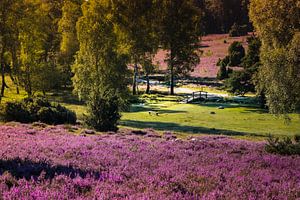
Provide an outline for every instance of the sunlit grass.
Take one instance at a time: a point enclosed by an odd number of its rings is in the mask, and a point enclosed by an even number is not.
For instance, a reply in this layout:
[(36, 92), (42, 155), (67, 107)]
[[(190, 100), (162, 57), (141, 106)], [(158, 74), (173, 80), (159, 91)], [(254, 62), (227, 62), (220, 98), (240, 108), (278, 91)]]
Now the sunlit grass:
[[(258, 108), (246, 106), (242, 106), (238, 104), (218, 104), (214, 103), (198, 104), (187, 104), (179, 103), (183, 98), (179, 96), (157, 95), (141, 95), (145, 103), (131, 106), (130, 112), (123, 112), (120, 127), (141, 129), (146, 128), (152, 128), (158, 131), (173, 131), (178, 133), (180, 137), (187, 137), (196, 134), (220, 134), (233, 135), (238, 138), (254, 139), (254, 140), (263, 138), (270, 134), (281, 136), (288, 136), (300, 133), (300, 118), (295, 114), (290, 115), (292, 120), (287, 124), (282, 118), (278, 118)], [(51, 101), (60, 103), (70, 109), (76, 112), (79, 120), (82, 120), (86, 111), (86, 106), (75, 97), (72, 93), (72, 91), (55, 91), (46, 95)], [(20, 94), (17, 96), (15, 87), (8, 77), (7, 82), (10, 88), (5, 91), (5, 96), (2, 100), (2, 104), (8, 101), (19, 100), (27, 96), (25, 91), (20, 88)], [(225, 106), (224, 110), (218, 109), (219, 106)], [(204, 90), (212, 92), (208, 87)]]
[[(282, 118), (278, 118), (260, 109), (252, 107), (245, 107), (235, 104), (215, 104), (211, 103), (203, 104), (184, 104), (165, 102), (152, 103), (143, 106), (137, 105), (131, 107), (131, 112), (123, 113), (121, 125), (125, 127), (146, 128), (152, 128), (156, 130), (163, 131), (169, 130), (185, 134), (221, 134), (232, 135), (240, 137), (264, 137), (270, 134), (282, 136), (293, 135), (300, 132), (300, 119), (295, 114), (291, 115), (291, 121), (287, 124)], [(226, 108), (223, 111), (217, 108), (222, 105)]]

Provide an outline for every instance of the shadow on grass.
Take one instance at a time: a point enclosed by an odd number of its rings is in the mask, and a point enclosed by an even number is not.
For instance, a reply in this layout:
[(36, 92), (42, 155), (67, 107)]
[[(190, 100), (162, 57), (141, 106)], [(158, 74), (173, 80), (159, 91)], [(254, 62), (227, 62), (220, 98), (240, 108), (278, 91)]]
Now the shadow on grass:
[(51, 101), (59, 103), (69, 104), (80, 105), (84, 105), (84, 102), (80, 101), (73, 93), (72, 95), (72, 91), (68, 90), (57, 90), (59, 91), (54, 91), (51, 95), (47, 95), (47, 98)]
[(263, 114), (267, 114), (270, 112), (266, 109), (252, 108), (248, 108), (250, 109), (245, 109), (247, 110), (240, 112), (243, 113), (254, 113)]
[(254, 133), (247, 133), (235, 131), (218, 129), (212, 128), (200, 127), (190, 126), (180, 125), (176, 123), (156, 122), (148, 122), (129, 120), (123, 120), (120, 122), (120, 126), (121, 125), (134, 128), (139, 128), (143, 129), (146, 128), (150, 128), (154, 129), (158, 131), (171, 131), (188, 133), (199, 134), (209, 134), (218, 135), (239, 136), (259, 136), (263, 137), (265, 135), (262, 135)]
[(71, 166), (65, 166), (59, 165), (53, 166), (46, 162), (41, 161), (37, 162), (32, 161), (27, 159), (23, 160), (19, 158), (14, 158), (16, 159), (6, 160), (0, 160), (0, 175), (1, 175), (5, 172), (9, 172), (11, 175), (17, 179), (21, 179), (26, 178), (24, 179), (29, 180), (32, 178), (36, 179), (37, 178), (42, 174), (43, 171), (46, 180), (47, 179), (53, 179), (55, 176), (60, 175), (64, 175), (69, 177), (74, 178), (77, 176), (84, 178), (88, 175), (92, 175), (91, 176), (96, 178), (100, 178), (100, 174), (99, 172), (91, 171), (87, 171), (76, 168), (74, 168)]
[(194, 104), (192, 105), (197, 105), (205, 107), (213, 108), (217, 108), (221, 106), (225, 108), (225, 109), (228, 108), (246, 108), (246, 111), (249, 112), (265, 113), (268, 111), (259, 108), (257, 105), (249, 104), (240, 104), (224, 103), (200, 103), (198, 104)]
[(152, 104), (150, 105), (147, 104), (143, 105), (132, 105), (130, 106), (130, 110), (126, 112), (129, 113), (146, 112), (156, 112), (160, 114), (168, 114), (183, 113), (187, 113), (187, 111), (175, 110), (163, 109), (163, 107), (167, 107), (168, 106), (163, 106)]

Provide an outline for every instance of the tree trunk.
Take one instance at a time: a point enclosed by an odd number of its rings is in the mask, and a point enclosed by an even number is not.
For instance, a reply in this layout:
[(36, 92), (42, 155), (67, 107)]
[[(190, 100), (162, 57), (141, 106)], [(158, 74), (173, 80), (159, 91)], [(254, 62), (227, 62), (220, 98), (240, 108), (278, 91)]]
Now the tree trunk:
[[(11, 49), (12, 59), (12, 68), (11, 77), (15, 80), (12, 82), (14, 82), (16, 86), (16, 90), (17, 94), (20, 94), (19, 89), (19, 77), (18, 79), (19, 73), (19, 65), (17, 60), (16, 51), (14, 47), (12, 51)], [(13, 78), (13, 73), (16, 76), (14, 77)]]
[(146, 74), (147, 86), (146, 90), (146, 94), (150, 94), (150, 83), (149, 74)]
[(5, 88), (7, 88), (7, 86), (5, 80), (5, 70), (4, 55), (4, 51), (2, 48), (1, 55), (1, 60), (0, 58), (1, 62), (0, 61), (1, 69), (1, 73), (2, 81), (1, 90), (1, 94), (2, 98), (4, 96)]
[(4, 96), (5, 88), (9, 88), (8, 87), (5, 81), (5, 65), (3, 62), (1, 65), (1, 75), (2, 79), (1, 94), (2, 98)]
[(26, 91), (29, 97), (33, 96), (32, 95), (32, 88), (31, 83), (30, 70), (28, 66), (26, 66), (26, 80), (27, 78), (26, 83), (26, 84), (25, 88), (26, 86)]
[(170, 74), (170, 95), (174, 95), (175, 94), (174, 91), (174, 71), (173, 67), (174, 69), (173, 65), (171, 65)]
[(171, 49), (170, 56), (171, 54), (170, 61), (170, 95), (174, 95), (175, 94), (174, 91), (174, 63), (173, 65), (174, 61), (173, 63), (174, 57), (172, 51), (172, 47)]
[(261, 91), (259, 96), (259, 100), (260, 106), (262, 109), (267, 109), (267, 104), (266, 106), (267, 101), (266, 103), (266, 97), (264, 91)]
[(137, 78), (137, 67), (138, 69), (137, 63), (135, 63), (134, 68), (133, 84), (132, 87), (132, 94), (135, 95), (137, 94), (137, 80), (136, 82)]

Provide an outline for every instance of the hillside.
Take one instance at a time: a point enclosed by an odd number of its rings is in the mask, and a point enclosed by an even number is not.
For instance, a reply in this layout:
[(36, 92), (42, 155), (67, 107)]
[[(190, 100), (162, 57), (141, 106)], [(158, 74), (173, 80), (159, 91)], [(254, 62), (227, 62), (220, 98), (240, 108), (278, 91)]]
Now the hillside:
[[(220, 58), (224, 58), (227, 54), (228, 48), (232, 42), (237, 41), (241, 42), (247, 50), (247, 44), (246, 40), (248, 36), (238, 37), (231, 37), (227, 34), (212, 34), (214, 35), (209, 35), (202, 37), (201, 49), (203, 52), (201, 59), (200, 64), (196, 66), (194, 72), (190, 73), (192, 77), (210, 78), (214, 78), (217, 76), (218, 68), (217, 63)], [(158, 65), (160, 70), (167, 70), (167, 64), (164, 60), (167, 52), (165, 51), (159, 51), (154, 60), (154, 63)]]
[(116, 134), (104, 134), (89, 136), (85, 135), (71, 134), (62, 126), (33, 128), (28, 125), (14, 124), (14, 126), (0, 126), (0, 155), (0, 196), (4, 199), (55, 199), (59, 200), (64, 199), (156, 199), (160, 200), (177, 199), (274, 199), (295, 199), (299, 198), (300, 157), (285, 157), (269, 154), (264, 151), (262, 143), (233, 140), (223, 136), (205, 137), (197, 137), (186, 140), (177, 139), (170, 133), (165, 133), (162, 137), (156, 133), (150, 130), (144, 132), (123, 130)]

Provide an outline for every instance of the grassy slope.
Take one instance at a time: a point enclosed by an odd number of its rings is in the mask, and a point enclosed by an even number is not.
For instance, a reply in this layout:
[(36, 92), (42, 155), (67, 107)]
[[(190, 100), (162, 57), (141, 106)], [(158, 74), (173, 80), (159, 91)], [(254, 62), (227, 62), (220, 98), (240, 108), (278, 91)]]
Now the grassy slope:
[[(300, 132), (300, 127), (299, 118), (292, 114), (292, 120), (290, 124), (285, 124), (283, 119), (279, 119), (259, 109), (251, 107), (244, 107), (232, 104), (224, 104), (225, 110), (216, 109), (223, 104), (183, 104), (177, 103), (178, 97), (168, 97), (162, 97), (150, 102), (144, 106), (132, 106), (131, 111), (123, 113), (121, 124), (122, 127), (138, 128), (152, 128), (161, 131), (174, 131), (186, 134), (194, 133), (211, 134), (224, 134), (242, 136), (242, 135), (251, 136), (264, 136), (270, 133), (278, 135), (292, 135)], [(80, 119), (82, 118), (86, 110), (86, 106), (77, 101), (70, 91), (65, 92), (57, 92), (56, 95), (49, 95), (49, 98), (53, 101), (58, 102), (75, 111)], [(6, 95), (3, 99), (3, 102), (23, 98), (27, 95), (25, 93), (22, 89), (20, 95), (16, 95), (15, 89), (11, 82), (8, 79), (8, 83), (11, 89), (6, 90)], [(154, 112), (149, 115), (149, 111), (154, 111), (159, 113), (158, 117)], [(216, 112), (216, 114), (209, 114), (212, 112)]]
[[(162, 131), (167, 131), (167, 130), (185, 133), (223, 134), (241, 136), (265, 136), (269, 134), (284, 135), (292, 135), (300, 132), (300, 126), (299, 119), (296, 115), (292, 115), (292, 121), (288, 124), (285, 123), (283, 119), (280, 119), (273, 116), (260, 109), (252, 107), (244, 107), (232, 104), (189, 104), (184, 104), (165, 102), (159, 102), (150, 104), (144, 107), (140, 106), (133, 106), (130, 112), (123, 114), (121, 125), (128, 127), (141, 128), (151, 128)], [(217, 106), (225, 106), (225, 110), (219, 110)], [(159, 115), (153, 114), (154, 113), (148, 114), (151, 110), (159, 113)], [(211, 114), (211, 112), (215, 112), (217, 114)]]

